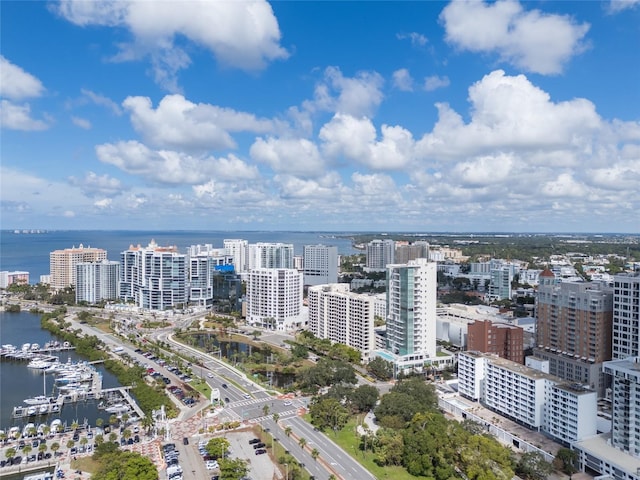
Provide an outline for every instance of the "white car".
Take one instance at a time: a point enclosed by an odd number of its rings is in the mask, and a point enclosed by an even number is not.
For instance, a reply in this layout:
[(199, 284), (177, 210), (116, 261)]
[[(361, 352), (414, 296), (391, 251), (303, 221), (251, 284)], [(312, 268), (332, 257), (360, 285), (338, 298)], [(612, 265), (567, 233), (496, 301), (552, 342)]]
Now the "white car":
[(218, 462), (214, 460), (211, 460), (206, 462), (206, 466), (207, 470), (211, 470), (216, 469), (219, 467)]
[(292, 401), (288, 400), (286, 400), (285, 402), (284, 400), (284, 405), (286, 406), (290, 406), (292, 405)]
[(213, 373), (208, 373), (207, 376), (208, 378), (212, 378), (214, 377)]

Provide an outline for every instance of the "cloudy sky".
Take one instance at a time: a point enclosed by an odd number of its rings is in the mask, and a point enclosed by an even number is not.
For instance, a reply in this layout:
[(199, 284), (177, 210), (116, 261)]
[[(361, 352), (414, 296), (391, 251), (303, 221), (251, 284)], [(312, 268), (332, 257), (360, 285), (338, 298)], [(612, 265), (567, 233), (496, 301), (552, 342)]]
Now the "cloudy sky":
[(495, 1), (325, 2), (107, 1), (65, 0), (61, 2), (2, 1), (0, 57), (1, 147), (1, 228), (394, 231), (640, 232), (640, 1)]

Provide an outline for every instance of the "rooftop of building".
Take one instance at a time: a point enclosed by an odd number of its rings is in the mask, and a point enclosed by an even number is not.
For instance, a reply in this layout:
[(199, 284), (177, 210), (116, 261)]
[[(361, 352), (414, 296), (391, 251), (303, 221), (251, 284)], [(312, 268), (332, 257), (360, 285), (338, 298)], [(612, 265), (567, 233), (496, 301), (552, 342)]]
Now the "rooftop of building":
[(575, 443), (577, 447), (599, 459), (602, 460), (627, 472), (635, 475), (640, 467), (640, 458), (635, 457), (616, 448), (610, 444), (610, 434), (602, 434), (587, 438)]
[(479, 351), (465, 351), (464, 354), (477, 358), (485, 358), (489, 360), (491, 364), (519, 374), (535, 380), (542, 379), (546, 379), (554, 382), (559, 385), (564, 381), (558, 377), (551, 375), (530, 367), (500, 357), (494, 354), (478, 352)]
[(570, 392), (574, 394), (578, 395), (597, 394), (594, 390), (590, 389), (589, 386), (583, 384), (577, 383), (565, 383), (561, 384), (556, 384), (556, 388)]

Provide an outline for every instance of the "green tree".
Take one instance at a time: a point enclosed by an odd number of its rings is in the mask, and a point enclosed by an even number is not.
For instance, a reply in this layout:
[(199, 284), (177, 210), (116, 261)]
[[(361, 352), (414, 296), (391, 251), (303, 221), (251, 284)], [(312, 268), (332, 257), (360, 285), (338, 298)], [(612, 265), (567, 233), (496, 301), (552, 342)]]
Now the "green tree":
[(291, 426), (287, 426), (286, 428), (285, 426), (284, 432), (287, 437), (289, 437), (292, 431), (292, 430)]
[(266, 403), (262, 408), (263, 414), (265, 416), (267, 416), (269, 413), (269, 407)]
[(370, 385), (361, 385), (353, 391), (349, 396), (350, 403), (357, 412), (366, 412), (372, 409), (376, 404), (379, 394), (378, 389)]
[(291, 354), (292, 356), (295, 360), (299, 360), (306, 359), (308, 356), (309, 350), (307, 346), (297, 343), (293, 343), (291, 350)]
[(577, 471), (575, 464), (578, 458), (577, 452), (568, 448), (560, 448), (558, 451), (554, 460), (554, 466), (559, 469), (563, 471), (566, 475), (571, 475)]
[(537, 452), (527, 452), (521, 456), (516, 466), (516, 473), (518, 476), (527, 480), (546, 480), (553, 471), (553, 467), (551, 463), (547, 462), (541, 454)]
[(278, 423), (280, 416), (277, 412), (274, 412), (272, 416), (273, 420), (276, 424)]
[(116, 451), (100, 456), (100, 465), (96, 472), (91, 476), (92, 480), (158, 480), (158, 470), (151, 460), (135, 452)]
[(32, 447), (28, 442), (22, 449), (23, 454), (26, 456), (28, 456), (32, 450)]
[(56, 456), (57, 452), (60, 448), (60, 444), (57, 442), (53, 442), (50, 447), (53, 452), (54, 452), (54, 456)]
[(41, 453), (47, 452), (48, 446), (45, 441), (45, 443), (41, 443), (38, 447), (38, 451)]
[(205, 449), (210, 456), (216, 459), (223, 457), (225, 452), (230, 448), (230, 442), (226, 438), (222, 437), (214, 437), (209, 440), (205, 446)]
[(298, 442), (300, 448), (304, 449), (307, 443), (306, 439), (303, 437), (301, 437)]
[(219, 465), (221, 474), (220, 476), (226, 480), (239, 480), (247, 474), (248, 470), (247, 462), (242, 459), (233, 459), (221, 458), (219, 461)]
[(75, 441), (71, 439), (69, 439), (66, 444), (66, 447), (69, 449), (73, 448), (75, 445)]
[(311, 455), (314, 460), (317, 460), (318, 456), (319, 458), (320, 452), (315, 448), (313, 448), (311, 452)]
[(5, 456), (7, 459), (8, 460), (12, 460), (16, 455), (16, 449), (12, 447), (9, 447), (5, 452)]
[(381, 380), (390, 380), (393, 376), (393, 364), (387, 361), (380, 357), (374, 357), (366, 366), (367, 371), (372, 375)]
[(313, 424), (320, 429), (331, 428), (336, 432), (345, 426), (350, 416), (349, 411), (337, 399), (329, 397), (321, 397), (313, 400), (309, 409), (311, 419)]

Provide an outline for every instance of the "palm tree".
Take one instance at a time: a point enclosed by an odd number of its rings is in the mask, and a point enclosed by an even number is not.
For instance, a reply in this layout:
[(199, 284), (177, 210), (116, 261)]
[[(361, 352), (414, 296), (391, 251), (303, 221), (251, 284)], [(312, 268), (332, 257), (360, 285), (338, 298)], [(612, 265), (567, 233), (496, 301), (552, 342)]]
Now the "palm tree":
[(279, 415), (277, 412), (273, 414), (273, 419), (276, 424), (277, 424), (279, 419)]
[(75, 441), (71, 439), (67, 441), (66, 445), (69, 450), (75, 446)]
[(71, 429), (75, 432), (79, 427), (79, 423), (77, 421), (73, 421), (71, 425)]
[(2, 431), (0, 434), (0, 440), (4, 445), (7, 442), (8, 436), (6, 432)]
[(114, 414), (112, 414), (109, 418), (109, 424), (112, 426), (116, 425), (118, 422), (118, 417)]
[(45, 443), (41, 443), (38, 448), (38, 451), (43, 454), (45, 453), (48, 448), (47, 444)]
[(146, 429), (147, 433), (149, 433), (150, 429), (154, 426), (154, 421), (152, 417), (148, 415), (145, 415), (141, 420), (141, 426)]
[(311, 450), (311, 455), (314, 460), (318, 460), (317, 459), (320, 453), (319, 452), (316, 448), (313, 448), (312, 452)]
[(126, 425), (130, 417), (131, 416), (127, 413), (124, 413), (122, 416), (122, 420), (124, 423)]
[(265, 404), (262, 409), (263, 411), (264, 416), (267, 416), (269, 413), (269, 406)]
[(122, 436), (126, 439), (124, 440), (128, 440), (132, 435), (132, 434), (131, 430), (127, 429), (126, 428), (122, 434)]
[(24, 455), (27, 457), (32, 450), (32, 449), (31, 445), (27, 443), (23, 448), (22, 450)]
[(54, 453), (54, 457), (56, 456), (57, 452), (60, 448), (60, 444), (57, 442), (53, 442), (51, 445), (51, 449)]
[(292, 430), (291, 426), (287, 426), (284, 430), (286, 436), (289, 437), (292, 431)]
[(303, 449), (304, 449), (305, 445), (306, 447), (307, 442), (305, 438), (304, 437), (300, 438), (298, 442), (300, 447)]
[(87, 438), (83, 436), (80, 440), (80, 442), (79, 442), (82, 447), (85, 447), (87, 445), (88, 441), (88, 439)]
[(111, 432), (113, 433), (110, 433), (108, 438), (110, 442), (115, 442), (117, 439), (117, 434), (115, 432)]
[(43, 429), (43, 433), (46, 438), (51, 432), (51, 430), (50, 426), (46, 425)]
[(10, 448), (8, 448), (5, 452), (5, 457), (9, 460), (13, 459), (15, 457), (16, 453), (16, 449), (12, 447)]
[(32, 428), (29, 428), (27, 433), (29, 437), (32, 437), (36, 435), (37, 433), (37, 429), (34, 427), (30, 427)]
[(331, 474), (328, 478), (328, 480), (337, 480), (337, 477), (333, 474)]
[(101, 434), (97, 434), (99, 435), (96, 435), (94, 440), (96, 445), (100, 445), (100, 444), (104, 443), (104, 436)]

